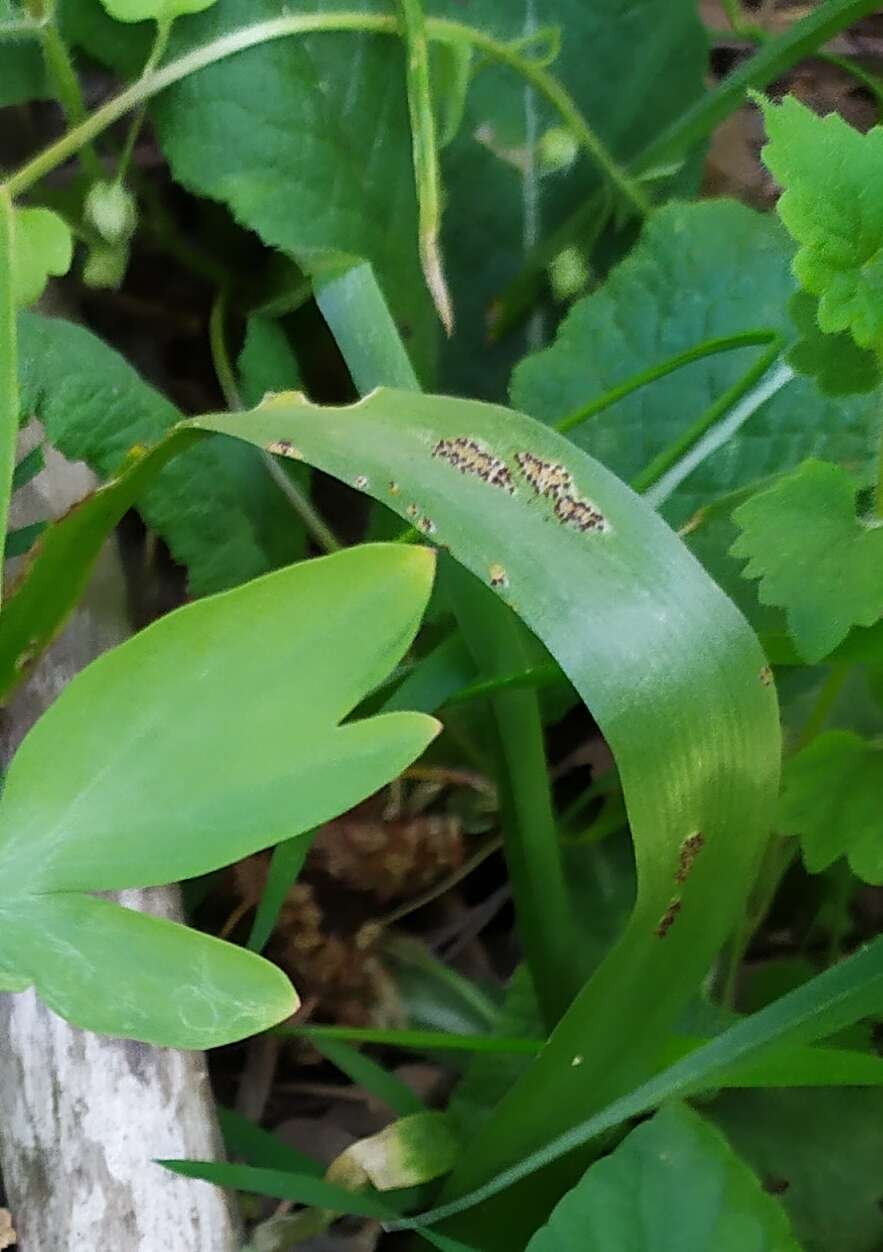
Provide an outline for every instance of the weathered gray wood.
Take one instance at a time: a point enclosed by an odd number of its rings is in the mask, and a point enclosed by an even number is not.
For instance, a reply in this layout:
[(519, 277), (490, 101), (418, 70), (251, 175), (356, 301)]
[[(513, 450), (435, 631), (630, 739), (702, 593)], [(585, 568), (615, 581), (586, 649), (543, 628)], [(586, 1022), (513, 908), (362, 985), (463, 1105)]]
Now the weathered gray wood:
[[(153, 1048), (78, 1031), (56, 1017), (30, 992), (0, 996), (0, 1166), (21, 1252), (233, 1252), (242, 1245), (236, 1212), (227, 1194), (209, 1185), (176, 1177), (151, 1162), (160, 1157), (219, 1158), (220, 1147), (204, 1055)], [(107, 546), (88, 593), (72, 621), (1, 716), (0, 753), (7, 762), (28, 728), (78, 670), (128, 633), (122, 575), (114, 546)], [(53, 455), (37, 480), (15, 497), (13, 525), (19, 526), (38, 517), (58, 516), (94, 485), (88, 471)], [(123, 893), (121, 903), (177, 919), (182, 915), (177, 887)]]

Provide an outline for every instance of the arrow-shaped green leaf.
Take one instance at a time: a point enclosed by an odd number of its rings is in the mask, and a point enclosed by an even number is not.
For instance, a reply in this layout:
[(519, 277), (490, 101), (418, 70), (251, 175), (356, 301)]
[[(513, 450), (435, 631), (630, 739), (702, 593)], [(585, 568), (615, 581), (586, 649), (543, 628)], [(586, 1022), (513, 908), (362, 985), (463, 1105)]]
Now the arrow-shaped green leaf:
[(183, 928), (80, 893), (159, 884), (204, 873), (310, 829), (360, 801), (401, 772), (437, 733), (438, 723), (424, 715), (398, 712), (340, 726), (354, 706), (390, 672), (414, 637), (430, 590), (434, 561), (427, 549), (377, 544), (294, 566), (175, 612), (92, 664), (75, 679), (27, 736), (10, 766), (0, 809), (0, 978), (28, 977), (51, 1007), (80, 1026), (174, 1046), (209, 1047), (265, 1028), (293, 1011), (294, 997), (284, 977), (260, 958)]

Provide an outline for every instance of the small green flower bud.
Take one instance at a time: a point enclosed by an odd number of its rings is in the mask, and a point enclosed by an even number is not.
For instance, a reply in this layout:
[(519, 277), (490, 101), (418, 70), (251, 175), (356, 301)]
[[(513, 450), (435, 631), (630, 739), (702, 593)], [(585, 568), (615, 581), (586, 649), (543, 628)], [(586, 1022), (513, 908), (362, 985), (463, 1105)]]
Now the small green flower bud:
[(116, 245), (128, 242), (134, 233), (137, 225), (137, 210), (134, 198), (125, 187), (115, 182), (97, 182), (92, 185), (87, 196), (84, 208), (86, 222), (93, 227), (107, 244)]

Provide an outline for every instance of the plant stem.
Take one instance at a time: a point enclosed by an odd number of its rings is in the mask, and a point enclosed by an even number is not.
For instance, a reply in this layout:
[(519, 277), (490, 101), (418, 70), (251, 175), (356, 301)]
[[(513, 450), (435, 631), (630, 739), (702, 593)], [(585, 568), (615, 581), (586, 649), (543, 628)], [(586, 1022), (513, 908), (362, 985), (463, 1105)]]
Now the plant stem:
[(344, 1042), (394, 1047), (415, 1051), (462, 1051), (472, 1053), (483, 1053), (536, 1055), (544, 1041), (479, 1034), (459, 1034), (434, 1030), (404, 1030), (325, 1026), (275, 1027), (272, 1034), (289, 1038), (340, 1040)]
[[(6, 183), (11, 193), (18, 195), (76, 153), (131, 110), (195, 72), (248, 49), (278, 39), (309, 33), (342, 31), (397, 35), (399, 30), (396, 17), (358, 12), (288, 15), (235, 30), (179, 57), (124, 90), (15, 172)], [(646, 215), (650, 206), (639, 187), (623, 172), (585, 120), (567, 91), (546, 69), (516, 49), (462, 23), (439, 19), (426, 20), (427, 38), (449, 44), (469, 43), (491, 58), (515, 69), (551, 103), (587, 152), (605, 172), (612, 183), (639, 214)]]
[[(329, 553), (341, 550), (341, 545), (327, 524), (317, 511), (299, 484), (285, 472), (270, 453), (262, 451), (261, 455), (268, 473), (300, 519), (308, 532), (323, 551)], [(214, 369), (228, 408), (235, 411), (243, 407), (233, 367), (228, 354), (224, 329), (226, 316), (227, 296), (225, 289), (220, 289), (212, 307), (209, 324), (209, 340)]]
[(780, 335), (775, 335), (768, 348), (739, 380), (719, 397), (698, 419), (671, 444), (656, 456), (630, 484), (636, 492), (642, 493), (654, 486), (685, 454), (697, 444), (704, 434), (717, 424), (769, 371), (784, 347), (784, 342)]
[[(69, 128), (77, 129), (86, 119), (85, 105), (79, 81), (66, 46), (61, 36), (53, 13), (38, 26), (38, 35), (46, 68)], [(94, 181), (103, 177), (102, 165), (93, 147), (86, 141), (79, 151), (80, 160), (87, 175)]]
[(762, 329), (744, 332), (730, 336), (707, 340), (631, 377), (557, 422), (555, 428), (560, 432), (565, 433), (607, 409), (634, 392), (695, 362), (708, 357), (751, 346), (767, 345), (777, 341), (779, 337), (776, 331)]
[[(146, 114), (146, 104), (142, 104), (132, 120), (117, 168), (116, 181), (119, 185), (124, 181)], [(148, 77), (156, 68), (166, 49), (174, 20), (166, 18), (158, 20), (156, 34), (153, 45), (143, 68), (141, 78)]]
[(817, 696), (810, 713), (794, 745), (794, 753), (804, 749), (814, 740), (823, 729), (849, 674), (850, 668), (848, 664), (833, 665)]
[[(19, 406), (17, 364), (17, 330), (14, 275), (15, 251), (15, 216), (11, 196), (0, 186), (0, 542), (5, 544), (8, 522), (19, 420)], [(0, 595), (2, 595), (2, 578), (0, 578)]]
[(425, 280), (448, 337), (453, 333), (454, 315), (439, 246), (442, 211), (441, 183), (436, 135), (436, 124), (431, 92), (431, 77), (426, 25), (421, 0), (397, 0), (405, 46), (407, 71), (406, 75), (413, 153), (413, 158), (419, 210), (419, 248)]

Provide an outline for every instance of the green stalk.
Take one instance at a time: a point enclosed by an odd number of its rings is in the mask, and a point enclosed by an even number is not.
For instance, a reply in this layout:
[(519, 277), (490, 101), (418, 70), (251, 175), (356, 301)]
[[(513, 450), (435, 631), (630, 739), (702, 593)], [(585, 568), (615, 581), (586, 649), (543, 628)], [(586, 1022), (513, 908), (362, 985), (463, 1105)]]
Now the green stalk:
[(423, 1052), (446, 1051), (510, 1055), (536, 1055), (544, 1041), (477, 1034), (460, 1034), (431, 1030), (406, 1030), (321, 1026), (299, 1027), (277, 1027), (272, 1032), (280, 1037), (323, 1040), (337, 1040), (350, 1043), (391, 1047)]
[[(127, 113), (193, 73), (246, 50), (274, 40), (309, 33), (342, 31), (397, 35), (400, 31), (396, 17), (352, 12), (287, 15), (230, 32), (174, 60), (124, 90), (19, 169), (6, 183), (13, 195), (26, 190), (81, 149)], [(637, 212), (644, 216), (650, 207), (640, 188), (623, 172), (591, 128), (566, 90), (547, 70), (514, 47), (461, 23), (431, 18), (425, 22), (427, 38), (449, 44), (470, 44), (495, 60), (514, 68), (551, 103), (588, 153)]]
[(19, 405), (17, 367), (17, 327), (14, 282), (15, 236), (15, 216), (11, 196), (0, 186), (0, 538), (5, 543), (7, 531), (19, 420)]
[(449, 336), (453, 333), (454, 315), (439, 246), (442, 211), (441, 184), (434, 109), (432, 104), (429, 54), (425, 20), (421, 0), (397, 0), (405, 46), (407, 71), (406, 77), (412, 139), (414, 169), (419, 209), (419, 250), (426, 283), (446, 332)]
[[(768, 39), (757, 53), (735, 69), (711, 91), (702, 96), (627, 165), (628, 178), (680, 161), (693, 146), (699, 143), (743, 104), (748, 88), (762, 89), (805, 57), (813, 54), (832, 37), (859, 19), (879, 9), (879, 0), (827, 0), (798, 21), (780, 36)], [(549, 240), (544, 241), (527, 257), (520, 273), (509, 285), (498, 302), (507, 312), (506, 323), (513, 326), (519, 313), (523, 315), (545, 285), (549, 259), (578, 239), (592, 213), (591, 205), (581, 205), (555, 232)]]
[(643, 494), (656, 483), (726, 414), (767, 374), (779, 356), (784, 346), (781, 336), (776, 335), (766, 352), (762, 354), (741, 379), (728, 389), (685, 431), (646, 466), (631, 484), (634, 489)]
[(701, 359), (750, 346), (768, 345), (779, 340), (777, 331), (763, 329), (744, 332), (725, 337), (707, 340), (631, 377), (557, 422), (554, 428), (564, 433), (606, 410), (632, 393)]
[[(86, 111), (79, 81), (66, 46), (59, 32), (54, 12), (50, 12), (38, 25), (37, 32), (47, 73), (63, 112), (69, 128), (76, 128), (84, 122)], [(94, 181), (103, 177), (103, 168), (92, 146), (84, 143), (79, 154), (85, 173)]]
[[(317, 544), (326, 553), (339, 551), (342, 545), (297, 482), (287, 474), (270, 453), (262, 452), (262, 457), (269, 476), (280, 490)], [(214, 369), (226, 403), (229, 409), (236, 411), (243, 407), (233, 367), (228, 354), (224, 329), (227, 299), (225, 290), (221, 288), (213, 304), (210, 316), (209, 331), (210, 348)]]
[[(146, 104), (142, 104), (132, 120), (117, 168), (116, 182), (120, 184), (124, 181), (136, 144), (146, 116)], [(165, 18), (157, 20), (157, 30), (153, 45), (142, 70), (141, 79), (149, 76), (159, 63), (167, 47), (174, 19)]]

